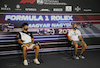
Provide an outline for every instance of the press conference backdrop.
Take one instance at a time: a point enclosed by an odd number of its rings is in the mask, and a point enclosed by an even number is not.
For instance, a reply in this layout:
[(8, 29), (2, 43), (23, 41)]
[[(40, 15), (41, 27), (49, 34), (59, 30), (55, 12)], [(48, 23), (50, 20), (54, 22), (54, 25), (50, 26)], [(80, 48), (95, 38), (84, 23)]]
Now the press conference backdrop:
[[(100, 37), (100, 13), (99, 4), (98, 0), (91, 0), (85, 1), (87, 0), (82, 1), (78, 0), (1, 0), (0, 3), (0, 55), (6, 55), (13, 54), (17, 54), (16, 50), (19, 50), (17, 41), (16, 34), (21, 31), (22, 31), (21, 26), (24, 22), (27, 22), (29, 26), (29, 27), (28, 31), (33, 33), (34, 38), (35, 42), (40, 42), (42, 48), (47, 51), (57, 51), (66, 50), (69, 45), (68, 40), (66, 36), (66, 33), (72, 28), (72, 24), (75, 23), (79, 24), (78, 25), (78, 28), (81, 32), (84, 39), (88, 45), (88, 46), (95, 45), (100, 45), (100, 41), (99, 43)], [(99, 48), (95, 46), (94, 48)]]
[[(100, 45), (100, 41), (99, 43), (100, 37), (100, 15), (82, 15), (78, 14), (80, 15), (67, 14), (61, 13), (62, 14), (44, 13), (45, 14), (39, 13), (30, 13), (32, 14), (26, 13), (1, 13), (0, 16), (0, 52), (1, 50), (0, 54), (2, 55), (13, 54), (17, 54), (13, 52), (15, 52), (15, 50), (19, 50), (17, 41), (16, 34), (21, 31), (22, 31), (21, 26), (24, 22), (27, 22), (29, 26), (29, 27), (28, 31), (33, 33), (34, 38), (35, 42), (40, 42), (42, 49), (43, 47), (46, 51), (53, 51), (66, 50), (69, 45), (68, 40), (66, 36), (66, 33), (72, 28), (72, 24), (75, 23), (79, 24), (78, 25), (78, 29), (82, 32), (82, 35), (84, 39), (88, 45), (88, 46), (93, 45)], [(51, 50), (47, 49), (50, 48)], [(55, 49), (52, 48), (57, 48)]]

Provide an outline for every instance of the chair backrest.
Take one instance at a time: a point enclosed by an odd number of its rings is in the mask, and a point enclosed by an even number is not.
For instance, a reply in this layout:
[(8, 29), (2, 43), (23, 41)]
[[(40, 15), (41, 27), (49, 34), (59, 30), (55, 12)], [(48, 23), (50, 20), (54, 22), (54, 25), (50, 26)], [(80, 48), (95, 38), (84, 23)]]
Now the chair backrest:
[(68, 33), (70, 29), (68, 29), (66, 35), (66, 37), (68, 37)]
[(67, 30), (66, 37), (68, 37), (68, 32)]

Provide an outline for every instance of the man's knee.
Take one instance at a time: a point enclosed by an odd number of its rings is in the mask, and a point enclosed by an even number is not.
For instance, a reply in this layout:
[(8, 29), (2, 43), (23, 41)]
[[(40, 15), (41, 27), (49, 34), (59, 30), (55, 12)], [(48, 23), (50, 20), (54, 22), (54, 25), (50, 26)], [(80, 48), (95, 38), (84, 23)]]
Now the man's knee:
[(25, 52), (27, 48), (25, 47), (27, 46), (23, 46), (23, 51)]
[(36, 45), (36, 49), (39, 49), (39, 45)]
[(86, 47), (87, 47), (87, 44), (85, 42), (83, 46)]
[(74, 47), (77, 48), (78, 48), (78, 44), (75, 44)]
[(84, 41), (81, 45), (84, 47), (87, 47), (87, 45)]

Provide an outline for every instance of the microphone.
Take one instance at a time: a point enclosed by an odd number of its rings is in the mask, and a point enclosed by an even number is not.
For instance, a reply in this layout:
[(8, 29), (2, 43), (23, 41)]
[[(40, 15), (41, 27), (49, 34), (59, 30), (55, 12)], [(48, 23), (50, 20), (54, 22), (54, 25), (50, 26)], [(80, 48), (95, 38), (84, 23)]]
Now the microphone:
[(38, 45), (41, 46), (39, 42), (38, 41)]

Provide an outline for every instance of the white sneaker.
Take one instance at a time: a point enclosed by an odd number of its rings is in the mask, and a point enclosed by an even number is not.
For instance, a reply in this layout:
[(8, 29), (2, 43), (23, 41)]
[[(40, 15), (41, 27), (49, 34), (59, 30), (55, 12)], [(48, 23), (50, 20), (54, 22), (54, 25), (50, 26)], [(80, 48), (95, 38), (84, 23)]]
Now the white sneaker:
[(79, 55), (79, 58), (84, 59), (86, 58), (82, 55)]
[(28, 64), (27, 60), (24, 60), (24, 65), (27, 66)]
[(39, 65), (41, 63), (37, 60), (39, 59), (34, 59), (34, 63)]
[(72, 57), (75, 59), (79, 59), (79, 57), (75, 55)]

